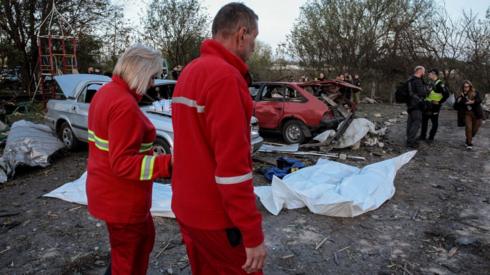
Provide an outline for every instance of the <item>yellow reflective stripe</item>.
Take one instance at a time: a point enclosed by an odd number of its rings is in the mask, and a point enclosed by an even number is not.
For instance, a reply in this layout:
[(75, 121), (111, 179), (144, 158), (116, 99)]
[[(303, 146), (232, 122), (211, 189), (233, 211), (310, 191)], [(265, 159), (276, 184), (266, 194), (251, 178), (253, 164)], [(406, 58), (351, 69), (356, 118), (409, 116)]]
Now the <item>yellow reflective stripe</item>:
[(140, 180), (151, 180), (153, 176), (154, 164), (156, 157), (154, 156), (144, 156), (144, 158), (142, 159), (140, 176)]
[[(88, 130), (88, 141), (90, 142), (94, 142), (96, 147), (104, 151), (109, 151), (109, 141), (96, 136), (94, 132), (92, 130)], [(152, 150), (153, 145), (152, 141), (151, 143), (143, 143), (141, 144), (139, 152), (142, 153)]]
[(153, 143), (145, 143), (141, 144), (141, 146), (139, 152), (142, 152), (140, 153), (146, 152), (152, 149), (153, 145)]
[(431, 91), (429, 95), (427, 96), (426, 100), (431, 101), (438, 101), (442, 100), (443, 97), (442, 94), (436, 93), (435, 91)]
[(95, 142), (94, 134), (93, 131), (89, 130), (88, 131), (88, 140), (94, 142)]
[(438, 102), (442, 100), (443, 96), (442, 94), (438, 93), (435, 91), (435, 87), (440, 83), (443, 81), (439, 79), (435, 82), (434, 87), (426, 98), (427, 101), (436, 101)]
[(105, 151), (109, 151), (109, 143), (107, 140), (97, 137), (93, 131), (92, 130), (88, 130), (88, 141), (90, 142), (94, 142), (95, 146), (99, 149)]

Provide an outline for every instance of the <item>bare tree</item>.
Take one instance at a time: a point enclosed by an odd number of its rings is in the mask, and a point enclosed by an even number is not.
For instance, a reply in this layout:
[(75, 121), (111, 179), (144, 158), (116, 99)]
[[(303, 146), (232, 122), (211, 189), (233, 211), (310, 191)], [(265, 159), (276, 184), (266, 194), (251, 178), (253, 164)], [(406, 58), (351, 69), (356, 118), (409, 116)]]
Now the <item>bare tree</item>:
[(289, 47), (292, 54), (301, 60), (304, 65), (311, 66), (319, 69), (329, 65), (339, 70), (362, 70), (371, 69), (382, 65), (386, 57), (398, 54), (397, 49), (401, 48), (400, 38), (402, 38), (402, 32), (406, 32), (432, 10), (432, 3), (426, 0), (410, 1), (398, 0), (394, 1), (384, 0), (379, 1), (371, 0), (316, 0), (308, 2), (302, 7), (300, 17), (289, 36)]
[(105, 19), (100, 27), (100, 39), (103, 46), (100, 54), (103, 58), (103, 62), (107, 70), (112, 70), (118, 58), (122, 53), (127, 48), (136, 41), (136, 32), (134, 31), (134, 27), (128, 19), (124, 16), (122, 7), (118, 6), (113, 6), (106, 16)]
[(474, 79), (475, 84), (480, 84), (482, 89), (483, 89), (487, 92), (490, 91), (490, 6), (487, 10), (485, 19), (478, 20), (476, 15), (471, 12), (463, 14), (463, 21), (466, 26), (464, 32), (467, 42), (463, 49), (466, 62), (467, 60), (467, 67), (464, 71), (466, 78)]
[(391, 78), (395, 75), (401, 74), (415, 62), (423, 48), (418, 40), (421, 39), (419, 30), (423, 30), (427, 28), (426, 20), (433, 11), (433, 2), (428, 0), (405, 1), (401, 0), (313, 0), (306, 3), (301, 9), (300, 16), (289, 36), (289, 49), (291, 54), (300, 61), (301, 65), (322, 70), (326, 68), (332, 68), (338, 72), (343, 71), (356, 71), (361, 73), (365, 79), (370, 77), (376, 90), (377, 81), (385, 77)]

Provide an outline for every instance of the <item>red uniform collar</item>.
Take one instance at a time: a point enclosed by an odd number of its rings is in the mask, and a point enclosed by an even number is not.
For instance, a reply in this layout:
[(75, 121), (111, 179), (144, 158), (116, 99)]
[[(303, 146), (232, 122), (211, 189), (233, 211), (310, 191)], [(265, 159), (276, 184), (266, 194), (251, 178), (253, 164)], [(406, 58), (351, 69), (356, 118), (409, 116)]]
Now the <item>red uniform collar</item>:
[(130, 88), (129, 86), (124, 79), (117, 75), (113, 75), (112, 77), (112, 81), (117, 84), (121, 86), (135, 98), (138, 102), (141, 100), (142, 96), (136, 93), (136, 90)]
[(237, 56), (231, 52), (218, 42), (212, 39), (208, 39), (202, 42), (200, 52), (201, 50), (201, 55), (213, 55), (219, 57), (223, 59), (228, 63), (237, 69), (247, 82), (251, 83), (251, 78), (248, 71), (248, 67), (246, 63), (241, 59)]

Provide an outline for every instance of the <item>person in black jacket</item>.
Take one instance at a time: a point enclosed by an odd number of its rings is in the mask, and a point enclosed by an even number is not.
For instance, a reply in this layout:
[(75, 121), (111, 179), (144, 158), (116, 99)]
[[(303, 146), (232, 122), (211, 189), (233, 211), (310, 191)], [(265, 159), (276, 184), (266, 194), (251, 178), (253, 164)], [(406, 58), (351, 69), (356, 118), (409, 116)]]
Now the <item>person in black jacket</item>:
[(427, 108), (423, 113), (422, 118), (422, 127), (421, 131), (420, 140), (426, 140), (427, 137), (428, 123), (430, 119), (432, 125), (428, 140), (429, 142), (433, 141), (438, 128), (438, 121), (440, 109), (442, 104), (446, 101), (449, 96), (449, 94), (445, 88), (445, 84), (439, 77), (439, 73), (438, 69), (433, 69), (428, 72), (429, 79), (432, 81), (430, 91), (425, 99)]
[(418, 132), (421, 126), (422, 120), (422, 114), (425, 108), (425, 99), (427, 95), (427, 91), (426, 86), (423, 80), (423, 76), (425, 75), (425, 68), (422, 66), (417, 66), (414, 71), (414, 75), (408, 80), (409, 98), (407, 102), (407, 110), (408, 114), (407, 125), (407, 147), (414, 148), (418, 147), (417, 136)]
[(472, 142), (482, 123), (483, 115), (483, 110), (481, 104), (482, 100), (481, 96), (479, 92), (475, 90), (472, 84), (469, 80), (465, 80), (462, 87), (461, 92), (456, 101), (455, 106), (458, 111), (458, 126), (465, 125), (466, 145), (467, 149), (472, 149), (473, 144)]

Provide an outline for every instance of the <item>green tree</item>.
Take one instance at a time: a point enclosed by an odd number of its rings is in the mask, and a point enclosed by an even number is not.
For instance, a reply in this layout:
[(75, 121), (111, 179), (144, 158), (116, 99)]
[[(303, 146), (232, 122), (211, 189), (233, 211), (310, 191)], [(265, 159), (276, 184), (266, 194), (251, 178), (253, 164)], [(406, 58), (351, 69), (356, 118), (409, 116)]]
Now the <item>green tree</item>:
[(199, 55), (200, 42), (208, 35), (206, 30), (209, 22), (208, 18), (205, 14), (203, 8), (199, 0), (152, 0), (148, 6), (147, 13), (142, 22), (144, 26), (144, 32), (141, 36), (156, 48), (160, 50), (172, 67), (178, 65), (184, 65)]
[(251, 73), (254, 80), (270, 80), (271, 71), (273, 64), (273, 54), (272, 49), (269, 45), (265, 43), (260, 41), (256, 41), (255, 50), (253, 54), (248, 61), (249, 69), (250, 73)]
[(35, 72), (37, 60), (36, 29), (49, 13), (54, 2), (60, 13), (68, 19), (68, 23), (73, 27), (76, 33), (71, 35), (76, 35), (79, 33), (91, 33), (95, 29), (99, 22), (105, 18), (105, 15), (110, 7), (110, 0), (94, 0), (90, 1), (80, 0), (25, 0), (21, 1), (15, 0), (2, 0), (0, 3), (0, 30), (2, 30), (7, 38), (19, 50), (22, 68), (22, 82), (26, 91), (33, 91), (34, 83), (31, 81)]

